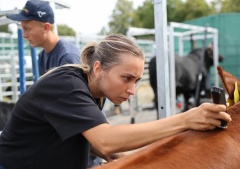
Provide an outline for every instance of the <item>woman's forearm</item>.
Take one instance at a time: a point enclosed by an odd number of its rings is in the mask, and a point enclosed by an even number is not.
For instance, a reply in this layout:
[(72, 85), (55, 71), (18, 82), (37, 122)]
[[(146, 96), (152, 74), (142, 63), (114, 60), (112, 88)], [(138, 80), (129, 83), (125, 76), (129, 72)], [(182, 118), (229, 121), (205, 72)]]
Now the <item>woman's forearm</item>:
[[(96, 132), (95, 140), (98, 140), (95, 146), (98, 150), (99, 148), (103, 154), (108, 154), (127, 151), (139, 148), (149, 144), (155, 141), (172, 135), (183, 131), (187, 129), (184, 125), (180, 120), (178, 120), (182, 118), (179, 116), (184, 116), (182, 113), (171, 117), (158, 120), (151, 122), (136, 124), (126, 125), (110, 126), (106, 124), (100, 125)], [(101, 130), (106, 132), (101, 132)]]

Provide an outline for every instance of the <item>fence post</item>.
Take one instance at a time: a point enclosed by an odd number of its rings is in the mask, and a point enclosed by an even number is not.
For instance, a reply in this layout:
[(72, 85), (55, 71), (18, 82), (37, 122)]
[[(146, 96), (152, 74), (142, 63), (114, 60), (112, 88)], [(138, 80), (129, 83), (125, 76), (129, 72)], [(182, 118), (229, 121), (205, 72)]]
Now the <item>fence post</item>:
[(39, 77), (39, 72), (38, 61), (36, 57), (36, 49), (32, 47), (31, 46), (31, 51), (32, 65), (33, 79), (34, 82), (36, 82)]
[(20, 76), (19, 80), (20, 84), (20, 94), (23, 94), (24, 93), (26, 89), (25, 82), (25, 77), (24, 62), (24, 50), (23, 41), (22, 30), (18, 24), (18, 44), (19, 60), (19, 72)]
[(3, 100), (3, 95), (2, 92), (3, 94), (2, 83), (2, 78), (0, 73), (0, 90), (1, 88), (0, 95), (0, 100)]
[[(156, 49), (156, 54), (157, 74), (157, 79), (158, 99), (158, 117), (160, 118), (164, 118), (168, 116), (170, 116), (171, 109), (170, 105), (169, 76), (169, 67), (168, 52), (167, 31), (167, 17), (166, 4), (166, 0), (153, 0), (154, 8), (155, 33)], [(157, 66), (160, 65), (162, 66)]]
[(18, 92), (17, 94), (18, 90), (18, 83), (16, 79), (17, 79), (16, 67), (15, 62), (15, 56), (12, 54), (10, 58), (11, 68), (12, 75), (11, 79), (12, 87), (12, 94), (13, 92), (12, 96), (12, 100), (15, 102), (17, 101), (18, 97)]

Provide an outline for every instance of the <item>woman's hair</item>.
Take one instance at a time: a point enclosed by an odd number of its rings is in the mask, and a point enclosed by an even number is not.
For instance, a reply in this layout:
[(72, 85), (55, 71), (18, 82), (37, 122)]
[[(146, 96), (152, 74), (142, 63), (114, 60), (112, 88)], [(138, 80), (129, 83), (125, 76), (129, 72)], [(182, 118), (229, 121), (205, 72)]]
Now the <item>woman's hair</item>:
[[(95, 61), (99, 61), (101, 64), (103, 69), (107, 71), (111, 69), (114, 65), (119, 64), (120, 60), (120, 55), (122, 56), (127, 56), (125, 55), (121, 55), (121, 54), (125, 53), (129, 53), (144, 60), (144, 55), (142, 51), (134, 41), (130, 38), (124, 35), (120, 34), (112, 34), (107, 36), (98, 43), (93, 42), (86, 45), (85, 46), (82, 50), (80, 58), (81, 59), (81, 63), (80, 65), (76, 64), (68, 64), (63, 66), (72, 66), (81, 68), (84, 72), (88, 74), (92, 73), (93, 66), (95, 62)], [(47, 74), (52, 71), (56, 69), (57, 68), (54, 68), (47, 72)]]
[(144, 56), (142, 51), (133, 40), (126, 36), (119, 34), (112, 34), (107, 36), (102, 40), (98, 43), (90, 43), (85, 46), (82, 51), (80, 59), (81, 59), (82, 66), (83, 70), (87, 73), (91, 73), (93, 68), (93, 65), (95, 61), (99, 61), (101, 63), (102, 67), (104, 70), (108, 70), (114, 66), (115, 65), (119, 63), (120, 59), (120, 55), (124, 53), (129, 53), (137, 57), (144, 59)]

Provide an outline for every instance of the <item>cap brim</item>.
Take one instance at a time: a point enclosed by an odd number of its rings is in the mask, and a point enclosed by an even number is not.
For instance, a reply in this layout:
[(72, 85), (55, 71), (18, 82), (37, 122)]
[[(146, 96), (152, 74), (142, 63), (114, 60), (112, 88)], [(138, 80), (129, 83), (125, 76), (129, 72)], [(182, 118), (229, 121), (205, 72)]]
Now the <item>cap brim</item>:
[(24, 16), (20, 14), (7, 14), (6, 17), (12, 20), (17, 21), (31, 20), (31, 18)]

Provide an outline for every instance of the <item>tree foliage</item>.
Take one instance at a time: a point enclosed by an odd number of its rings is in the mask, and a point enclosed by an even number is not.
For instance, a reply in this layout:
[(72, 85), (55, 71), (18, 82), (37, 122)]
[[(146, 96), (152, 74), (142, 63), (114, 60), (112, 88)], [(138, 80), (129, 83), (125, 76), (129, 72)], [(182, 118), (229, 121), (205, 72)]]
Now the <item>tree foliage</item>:
[(185, 16), (184, 11), (186, 11), (184, 5), (183, 1), (181, 0), (167, 0), (167, 21), (182, 22), (184, 20)]
[[(10, 31), (8, 25), (1, 25), (0, 28), (0, 32), (11, 33), (12, 33), (11, 29)], [(0, 15), (0, 18), (4, 16)]]
[(213, 12), (210, 7), (205, 0), (196, 0), (198, 1), (187, 0), (184, 5), (184, 8), (188, 10), (184, 10), (184, 16), (185, 14), (184, 21), (193, 19), (205, 16), (207, 16), (213, 13)]
[(152, 0), (145, 0), (142, 6), (139, 6), (134, 12), (134, 18), (132, 22), (132, 26), (137, 27), (149, 28), (153, 28), (154, 26), (154, 10), (152, 2)]
[(118, 0), (116, 4), (115, 10), (114, 8), (109, 24), (108, 22), (110, 33), (119, 33), (126, 34), (128, 27), (130, 27), (133, 19), (133, 14), (134, 10), (133, 8), (133, 4), (131, 1), (127, 0)]
[(58, 29), (58, 32), (59, 36), (75, 36), (75, 31), (71, 28), (64, 24), (59, 24), (61, 25), (57, 25)]
[[(191, 0), (187, 0), (184, 2), (181, 0), (167, 0), (167, 7), (166, 5), (167, 11), (167, 21), (183, 22), (184, 21), (194, 19), (200, 17), (206, 16), (210, 14), (214, 13), (214, 10), (207, 4), (205, 0), (199, 0), (195, 1)], [(150, 28), (154, 28), (154, 5), (151, 0), (145, 0), (142, 6), (139, 7), (135, 10), (134, 15), (134, 19), (132, 23), (132, 26), (139, 27)]]
[[(130, 26), (137, 27), (150, 28), (154, 28), (154, 7), (153, 0), (145, 0), (142, 5), (135, 9), (133, 7), (133, 0), (117, 0), (116, 5), (112, 13), (111, 18), (108, 24), (109, 28), (109, 32), (104, 26), (100, 31), (99, 34), (118, 33), (126, 34), (127, 30)], [(240, 12), (240, 0), (212, 0), (210, 4), (207, 3), (206, 0), (167, 0), (167, 21), (182, 22), (193, 19), (201, 17), (211, 15), (209, 14), (232, 12)], [(58, 25), (58, 32), (60, 36), (75, 36), (75, 31), (71, 28), (66, 25)], [(8, 29), (8, 25), (0, 26), (0, 32), (5, 32), (10, 33), (12, 32)]]
[(222, 13), (229, 12), (240, 12), (240, 0), (218, 0), (217, 2), (221, 4), (221, 8), (220, 12)]
[[(182, 22), (206, 16), (213, 14), (227, 12), (240, 12), (240, 0), (212, 0), (211, 3), (207, 3), (206, 0), (167, 0), (167, 21), (170, 22), (172, 21), (177, 22)], [(148, 28), (154, 28), (154, 5), (152, 0), (145, 0), (143, 4), (136, 9), (131, 9), (133, 4), (127, 5), (131, 3), (129, 0), (118, 0), (115, 8), (113, 12), (111, 21), (109, 22), (110, 30), (113, 32), (119, 32), (124, 33), (128, 26)], [(121, 4), (125, 4), (123, 6), (127, 8), (123, 10)]]
[(99, 35), (107, 35), (108, 33), (107, 29), (105, 29), (107, 28), (103, 26), (101, 30), (98, 34)]
[[(57, 25), (58, 29), (58, 34), (61, 36), (75, 36), (75, 31), (71, 28), (66, 25)], [(8, 25), (3, 25), (1, 26), (0, 27), (0, 32), (11, 33), (13, 33), (9, 30)]]
[(11, 33), (13, 32), (9, 30), (8, 25), (1, 25), (0, 28), (0, 32)]

